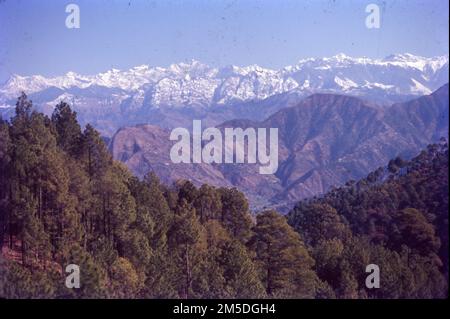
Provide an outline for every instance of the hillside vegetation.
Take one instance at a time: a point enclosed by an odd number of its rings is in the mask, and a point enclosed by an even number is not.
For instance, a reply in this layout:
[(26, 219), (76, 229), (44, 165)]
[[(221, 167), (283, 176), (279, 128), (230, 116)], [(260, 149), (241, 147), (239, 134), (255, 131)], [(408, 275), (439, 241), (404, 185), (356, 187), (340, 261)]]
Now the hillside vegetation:
[[(170, 186), (163, 185), (154, 174), (148, 174), (142, 179), (133, 176), (123, 164), (113, 160), (98, 132), (89, 124), (82, 130), (71, 107), (63, 102), (57, 105), (51, 118), (32, 110), (31, 103), (24, 94), (17, 101), (16, 114), (9, 122), (0, 122), (0, 245), (2, 249), (0, 264), (0, 297), (7, 298), (335, 298), (445, 297), (447, 293), (448, 259), (448, 149), (446, 143), (431, 146), (410, 163), (397, 159), (389, 163), (389, 170), (378, 170), (361, 181), (333, 191), (323, 197), (300, 202), (287, 218), (273, 211), (266, 211), (252, 217), (246, 197), (234, 188), (216, 188), (206, 185), (197, 188), (188, 181), (180, 181)], [(365, 289), (365, 266), (374, 262), (381, 267), (381, 289)], [(69, 263), (79, 265), (81, 273), (81, 288), (69, 289), (65, 287), (66, 267)]]

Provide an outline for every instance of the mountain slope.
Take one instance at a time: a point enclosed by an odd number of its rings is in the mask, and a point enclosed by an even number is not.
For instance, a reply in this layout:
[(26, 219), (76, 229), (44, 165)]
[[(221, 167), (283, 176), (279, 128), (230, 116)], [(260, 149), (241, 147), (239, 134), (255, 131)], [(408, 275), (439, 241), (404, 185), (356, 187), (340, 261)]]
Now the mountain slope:
[[(296, 204), (287, 216), (289, 224), (296, 229), (316, 259), (319, 278), (327, 282), (337, 291), (345, 291), (342, 286), (353, 280), (357, 291), (363, 290), (366, 276), (365, 267), (369, 263), (378, 265), (382, 271), (380, 289), (369, 289), (367, 293), (370, 299), (382, 296), (389, 298), (431, 298), (431, 296), (442, 298), (448, 296), (448, 255), (449, 251), (448, 204), (448, 143), (443, 140), (438, 143), (430, 145), (417, 156), (408, 162), (399, 158), (391, 160), (388, 164), (373, 171), (365, 178), (331, 190), (322, 196), (303, 200)], [(354, 277), (349, 279), (344, 274), (350, 270)]]
[(153, 170), (167, 182), (178, 178), (191, 179), (195, 184), (208, 183), (219, 185), (234, 185), (247, 194), (254, 208), (290, 203), (300, 199), (323, 193), (333, 186), (340, 185), (349, 180), (362, 178), (369, 172), (398, 155), (408, 158), (431, 142), (448, 135), (448, 84), (433, 93), (408, 102), (395, 104), (388, 108), (383, 108), (354, 97), (331, 94), (315, 94), (303, 100), (295, 106), (283, 109), (261, 122), (254, 122), (246, 120), (232, 120), (217, 126), (222, 130), (227, 127), (279, 128), (279, 167), (275, 175), (262, 175), (258, 173), (258, 165), (242, 164), (237, 165), (223, 164), (206, 167), (202, 164), (173, 164), (169, 158), (169, 150), (173, 142), (168, 141), (169, 132), (153, 126), (147, 125), (121, 129), (113, 138), (110, 146), (115, 158), (124, 161), (135, 174), (142, 176), (149, 170)]

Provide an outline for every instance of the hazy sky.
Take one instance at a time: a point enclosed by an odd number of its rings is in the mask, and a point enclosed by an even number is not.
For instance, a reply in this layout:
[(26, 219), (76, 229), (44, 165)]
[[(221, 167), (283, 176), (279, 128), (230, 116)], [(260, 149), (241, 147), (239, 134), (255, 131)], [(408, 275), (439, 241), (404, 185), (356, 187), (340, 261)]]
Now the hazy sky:
[[(0, 0), (0, 81), (4, 81), (12, 72), (24, 75), (36, 74), (57, 75), (72, 71), (84, 74), (92, 74), (112, 68), (124, 69), (138, 65), (165, 66), (178, 62), (194, 59), (216, 66), (258, 64), (265, 67), (277, 68), (296, 63), (299, 59), (307, 57), (329, 56), (342, 52), (349, 55), (381, 58), (393, 53), (409, 52), (415, 54), (429, 56), (448, 54), (448, 33), (449, 15), (448, 0), (390, 0), (382, 1), (368, 0), (348, 1), (264, 0), (220, 0), (159, 1), (129, 0), (125, 1), (79, 0), (75, 1), (39, 0)], [(381, 11), (381, 29), (368, 29), (365, 25), (365, 6), (371, 3), (379, 4)], [(68, 3), (76, 3), (80, 7), (81, 29), (68, 29), (65, 25), (67, 14), (64, 9)]]

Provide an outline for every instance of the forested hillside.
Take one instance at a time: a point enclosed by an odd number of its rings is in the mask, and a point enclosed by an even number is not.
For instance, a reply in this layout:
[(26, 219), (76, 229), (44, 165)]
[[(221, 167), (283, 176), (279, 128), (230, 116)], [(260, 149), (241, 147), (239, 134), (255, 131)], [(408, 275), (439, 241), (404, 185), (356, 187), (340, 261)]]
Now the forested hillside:
[[(333, 191), (323, 197), (301, 202), (286, 218), (272, 210), (251, 216), (245, 195), (235, 189), (204, 186), (197, 188), (186, 180), (169, 186), (163, 185), (154, 174), (149, 174), (141, 180), (133, 176), (124, 165), (113, 160), (98, 132), (89, 124), (82, 130), (71, 107), (63, 102), (57, 105), (51, 118), (32, 110), (32, 104), (23, 93), (17, 102), (15, 118), (0, 125), (0, 298), (134, 298), (346, 298), (445, 297), (447, 293), (448, 263), (448, 149), (445, 143), (431, 146), (410, 163), (397, 159), (389, 163), (388, 170), (380, 169), (361, 181)], [(365, 289), (365, 266), (371, 263), (379, 264), (381, 271), (381, 289)], [(69, 289), (65, 287), (67, 264), (79, 264), (81, 273), (81, 289)]]
[[(0, 272), (0, 296), (10, 298), (84, 297), (141, 298), (219, 298), (279, 296), (294, 297), (315, 297), (319, 279), (312, 270), (313, 261), (299, 237), (287, 223), (285, 218), (273, 212), (262, 214), (252, 221), (246, 198), (235, 189), (216, 189), (205, 185), (197, 190), (190, 182), (180, 182), (168, 188), (161, 184), (154, 175), (148, 175), (142, 180), (133, 177), (123, 164), (113, 160), (99, 134), (89, 124), (82, 133), (75, 114), (66, 103), (58, 104), (51, 118), (33, 111), (31, 103), (24, 94), (17, 101), (16, 114), (10, 123), (2, 122), (0, 134), (1, 177), (0, 181), (2, 257)], [(69, 290), (65, 286), (65, 266), (72, 263), (81, 266), (81, 288)]]
[[(358, 182), (350, 181), (344, 186), (328, 192), (325, 196), (302, 201), (291, 211), (288, 217), (289, 222), (301, 236), (316, 263), (314, 269), (321, 280), (326, 281), (338, 295), (348, 297), (407, 298), (432, 298), (448, 296), (448, 253), (449, 249), (448, 224), (448, 144), (443, 138), (440, 143), (431, 145), (412, 160), (407, 162), (399, 158), (390, 161), (387, 167), (380, 168)], [(381, 277), (381, 289), (364, 290), (365, 265), (375, 263), (380, 267)]]

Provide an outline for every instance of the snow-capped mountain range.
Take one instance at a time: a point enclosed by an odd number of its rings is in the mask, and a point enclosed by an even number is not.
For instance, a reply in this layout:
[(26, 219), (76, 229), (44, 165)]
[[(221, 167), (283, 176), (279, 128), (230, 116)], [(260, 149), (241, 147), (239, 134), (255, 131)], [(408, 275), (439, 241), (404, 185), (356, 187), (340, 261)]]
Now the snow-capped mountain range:
[(261, 101), (279, 95), (294, 93), (301, 97), (314, 93), (322, 92), (341, 93), (363, 97), (387, 104), (430, 93), (448, 82), (448, 55), (428, 58), (409, 54), (398, 54), (379, 59), (349, 57), (344, 54), (340, 54), (327, 58), (311, 58), (300, 60), (297, 64), (277, 70), (269, 69), (254, 65), (244, 67), (230, 66), (215, 68), (194, 60), (188, 63), (173, 64), (166, 68), (143, 65), (126, 70), (113, 69), (94, 75), (82, 75), (72, 72), (60, 76), (49, 78), (39, 75), (26, 76), (14, 75), (0, 88), (0, 108), (7, 109), (13, 106), (18, 95), (23, 91), (31, 97), (37, 106), (49, 111), (62, 99), (74, 105), (80, 115), (95, 114), (95, 120), (85, 116), (86, 121), (97, 121), (101, 117), (112, 112), (134, 112), (138, 110), (147, 112), (157, 109), (176, 109), (191, 107), (202, 109)]
[(84, 88), (95, 86), (120, 89), (132, 93), (151, 90), (152, 105), (157, 106), (163, 104), (176, 106), (195, 103), (203, 105), (224, 104), (234, 101), (245, 101), (266, 98), (273, 95), (293, 90), (334, 90), (338, 92), (357, 92), (362, 88), (377, 88), (398, 94), (429, 94), (442, 84), (443, 72), (448, 69), (448, 55), (428, 58), (407, 54), (392, 55), (383, 59), (354, 58), (341, 54), (329, 58), (310, 58), (301, 60), (295, 65), (276, 70), (272, 70), (255, 65), (245, 67), (229, 66), (222, 68), (213, 68), (194, 60), (189, 63), (173, 64), (166, 68), (143, 65), (126, 70), (111, 69), (106, 72), (94, 75), (81, 75), (71, 72), (61, 76), (49, 78), (40, 75), (26, 76), (13, 75), (0, 89), (1, 98), (16, 98), (22, 90), (29, 94), (41, 91), (53, 87), (65, 90), (73, 87)]

